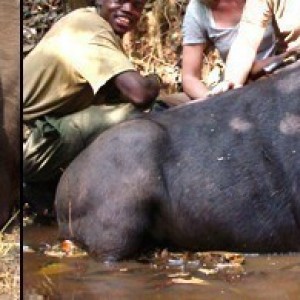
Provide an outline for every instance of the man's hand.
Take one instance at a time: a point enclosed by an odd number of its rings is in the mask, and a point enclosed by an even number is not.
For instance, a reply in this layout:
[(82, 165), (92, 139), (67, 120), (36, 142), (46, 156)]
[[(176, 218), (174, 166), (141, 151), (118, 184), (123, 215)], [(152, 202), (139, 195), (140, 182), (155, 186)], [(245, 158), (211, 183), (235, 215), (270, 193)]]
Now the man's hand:
[(222, 93), (232, 89), (234, 89), (242, 87), (242, 85), (231, 82), (225, 80), (216, 85), (208, 94), (210, 96)]
[(298, 54), (299, 56), (300, 50), (300, 44), (299, 46), (300, 41), (297, 40), (297, 41), (290, 43), (286, 51), (287, 55), (289, 55)]
[(143, 77), (148, 81), (148, 83), (149, 87), (160, 88), (161, 88), (162, 82), (163, 84), (162, 80), (158, 74), (154, 73), (151, 73)]
[(116, 86), (125, 98), (134, 105), (143, 109), (149, 107), (159, 94), (160, 86), (160, 78), (156, 75), (152, 74), (147, 76), (142, 76), (139, 72), (135, 71), (126, 71), (114, 77), (114, 82)]

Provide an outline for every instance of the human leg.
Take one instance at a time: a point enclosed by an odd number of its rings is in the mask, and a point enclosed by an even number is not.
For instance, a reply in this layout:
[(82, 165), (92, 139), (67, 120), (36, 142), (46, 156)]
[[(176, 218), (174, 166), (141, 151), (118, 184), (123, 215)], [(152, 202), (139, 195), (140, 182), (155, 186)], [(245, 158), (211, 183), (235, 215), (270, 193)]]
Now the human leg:
[[(30, 128), (30, 132), (23, 149), (23, 171), (25, 186), (24, 192), (25, 192), (24, 198), (30, 203), (35, 202), (42, 202), (41, 205), (33, 204), (41, 213), (49, 209), (49, 203), (52, 204), (56, 185), (63, 171), (74, 158), (101, 132), (133, 115), (136, 111), (131, 104), (120, 104), (112, 106), (92, 106), (82, 111), (59, 118), (50, 117), (46, 117), (41, 120), (37, 120), (34, 125)], [(42, 198), (44, 194), (45, 199)]]

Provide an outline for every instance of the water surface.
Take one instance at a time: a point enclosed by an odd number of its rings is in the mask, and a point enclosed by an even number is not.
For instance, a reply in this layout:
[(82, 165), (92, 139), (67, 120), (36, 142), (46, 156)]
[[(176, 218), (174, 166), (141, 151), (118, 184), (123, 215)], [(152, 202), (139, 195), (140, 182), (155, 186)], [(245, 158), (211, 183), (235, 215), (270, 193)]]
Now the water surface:
[(300, 300), (300, 254), (270, 255), (246, 255), (244, 265), (233, 267), (228, 267), (224, 264), (218, 264), (218, 271), (201, 263), (194, 259), (159, 259), (148, 262), (129, 261), (111, 264), (99, 263), (86, 256), (73, 258), (67, 257), (62, 258), (46, 256), (41, 249), (57, 243), (57, 227), (31, 225), (24, 228), (24, 244), (37, 251), (30, 253), (25, 253), (23, 261), (23, 287), (24, 299), (85, 299), (124, 299), (133, 300), (137, 299), (190, 300), (241, 300), (253, 299), (278, 300)]

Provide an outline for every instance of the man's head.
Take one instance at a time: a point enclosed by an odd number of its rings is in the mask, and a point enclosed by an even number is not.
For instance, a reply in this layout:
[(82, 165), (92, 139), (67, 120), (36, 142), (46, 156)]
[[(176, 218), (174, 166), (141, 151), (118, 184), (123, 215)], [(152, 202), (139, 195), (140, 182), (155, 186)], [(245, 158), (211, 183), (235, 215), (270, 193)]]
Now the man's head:
[(104, 18), (112, 27), (115, 33), (122, 36), (127, 32), (133, 29), (139, 20), (145, 4), (147, 0), (96, 0), (96, 5), (100, 7), (100, 16)]

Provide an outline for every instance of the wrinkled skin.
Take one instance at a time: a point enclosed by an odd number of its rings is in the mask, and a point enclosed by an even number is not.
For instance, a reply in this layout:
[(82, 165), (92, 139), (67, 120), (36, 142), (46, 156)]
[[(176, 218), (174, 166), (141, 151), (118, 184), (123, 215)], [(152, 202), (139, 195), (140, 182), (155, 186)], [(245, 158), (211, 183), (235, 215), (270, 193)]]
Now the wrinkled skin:
[(103, 133), (84, 151), (75, 159), (63, 175), (57, 190), (56, 202), (60, 236), (77, 242), (99, 259), (122, 259), (135, 256), (150, 245), (185, 250), (220, 250), (250, 252), (277, 252), (300, 251), (300, 65), (299, 61), (270, 77), (250, 84), (241, 89), (228, 92), (201, 103), (193, 103), (158, 114), (151, 114), (143, 119), (127, 121)]
[(12, 210), (19, 198), (20, 150), (20, 66), (20, 2), (15, 0), (9, 1), (0, 1), (0, 85), (0, 140), (0, 228), (2, 228), (11, 216)]

